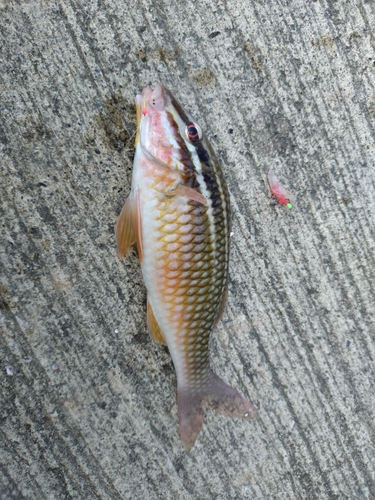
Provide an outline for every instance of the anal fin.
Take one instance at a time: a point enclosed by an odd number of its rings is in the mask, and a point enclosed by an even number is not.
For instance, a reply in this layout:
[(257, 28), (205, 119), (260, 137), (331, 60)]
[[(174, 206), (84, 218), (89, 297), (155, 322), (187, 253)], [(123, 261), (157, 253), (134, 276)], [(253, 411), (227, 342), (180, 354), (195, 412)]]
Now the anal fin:
[(148, 299), (147, 302), (147, 322), (149, 331), (152, 338), (156, 341), (162, 343), (162, 344), (167, 345), (164, 336), (156, 319), (151, 305)]

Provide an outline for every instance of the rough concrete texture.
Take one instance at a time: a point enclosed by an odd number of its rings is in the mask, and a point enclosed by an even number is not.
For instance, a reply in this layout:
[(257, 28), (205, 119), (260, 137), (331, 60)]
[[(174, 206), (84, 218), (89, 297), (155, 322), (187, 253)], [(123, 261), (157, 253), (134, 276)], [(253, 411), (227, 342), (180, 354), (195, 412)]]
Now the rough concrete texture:
[[(0, 499), (276, 499), (375, 498), (374, 322), (375, 102), (375, 5), (371, 0), (328, 1), (142, 0), (57, 0), (39, 1), (7, 0), (0, 7), (1, 45), (1, 178), (0, 481)], [(151, 341), (146, 328), (146, 296), (135, 248), (120, 262), (115, 250), (114, 225), (130, 187), (135, 123), (134, 95), (157, 81), (167, 86), (197, 119), (211, 139), (225, 171), (233, 206), (233, 228), (229, 299), (225, 314), (212, 336), (211, 357), (214, 370), (261, 409), (260, 421), (238, 421), (208, 413), (196, 446), (188, 453), (181, 448), (178, 432), (175, 373), (167, 350)], [(273, 202), (266, 183), (266, 173), (272, 164), (278, 177), (299, 199), (290, 213)]]

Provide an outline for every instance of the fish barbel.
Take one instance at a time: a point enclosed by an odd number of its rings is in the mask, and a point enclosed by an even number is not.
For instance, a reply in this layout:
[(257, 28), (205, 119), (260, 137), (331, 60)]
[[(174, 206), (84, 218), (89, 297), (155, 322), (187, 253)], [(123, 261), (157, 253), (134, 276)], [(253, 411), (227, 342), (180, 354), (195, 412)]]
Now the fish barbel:
[(119, 253), (122, 258), (131, 245), (136, 241), (147, 294), (147, 323), (152, 338), (168, 346), (176, 371), (178, 383), (178, 409), (181, 441), (186, 449), (191, 449), (202, 426), (204, 409), (209, 407), (224, 415), (248, 418), (256, 416), (257, 409), (212, 372), (209, 363), (209, 335), (223, 313), (227, 297), (229, 252), (230, 212), (229, 195), (223, 174), (211, 146), (197, 123), (168, 90), (158, 84), (154, 90), (146, 88), (136, 97), (137, 125), (136, 147), (131, 191), (116, 225), (116, 236)]

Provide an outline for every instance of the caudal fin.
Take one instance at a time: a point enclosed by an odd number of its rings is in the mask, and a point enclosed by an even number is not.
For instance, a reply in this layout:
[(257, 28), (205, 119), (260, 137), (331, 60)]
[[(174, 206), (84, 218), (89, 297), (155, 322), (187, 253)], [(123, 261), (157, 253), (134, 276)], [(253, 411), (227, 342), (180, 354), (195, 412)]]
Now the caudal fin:
[(196, 390), (179, 387), (178, 392), (178, 410), (181, 441), (186, 450), (190, 450), (194, 444), (201, 429), (203, 421), (204, 409), (209, 408), (222, 415), (240, 418), (256, 418), (258, 415), (258, 411), (250, 402), (245, 399), (234, 389), (227, 384), (215, 374), (211, 371), (210, 378), (210, 383), (203, 388), (200, 392)]
[(227, 416), (239, 418), (256, 418), (258, 415), (258, 411), (250, 402), (245, 399), (234, 389), (227, 384), (215, 374), (212, 372), (212, 381), (205, 397), (204, 406), (214, 410), (218, 413)]
[(180, 433), (181, 440), (184, 447), (188, 452), (194, 444), (202, 426), (204, 413), (202, 403), (202, 398), (201, 394), (196, 394), (187, 389), (182, 389), (178, 388), (178, 410)]

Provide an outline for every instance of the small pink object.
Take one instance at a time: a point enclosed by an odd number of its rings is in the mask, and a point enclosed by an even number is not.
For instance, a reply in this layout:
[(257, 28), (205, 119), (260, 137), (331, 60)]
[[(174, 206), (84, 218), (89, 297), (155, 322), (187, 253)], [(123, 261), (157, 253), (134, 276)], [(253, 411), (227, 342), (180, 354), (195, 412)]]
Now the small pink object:
[(277, 180), (275, 176), (271, 167), (268, 173), (268, 180), (272, 194), (276, 197), (278, 201), (289, 209), (292, 209), (295, 202), (295, 196), (291, 193), (281, 184)]
[(146, 115), (147, 113), (147, 109), (145, 108), (143, 108), (141, 112), (142, 112), (143, 115)]

